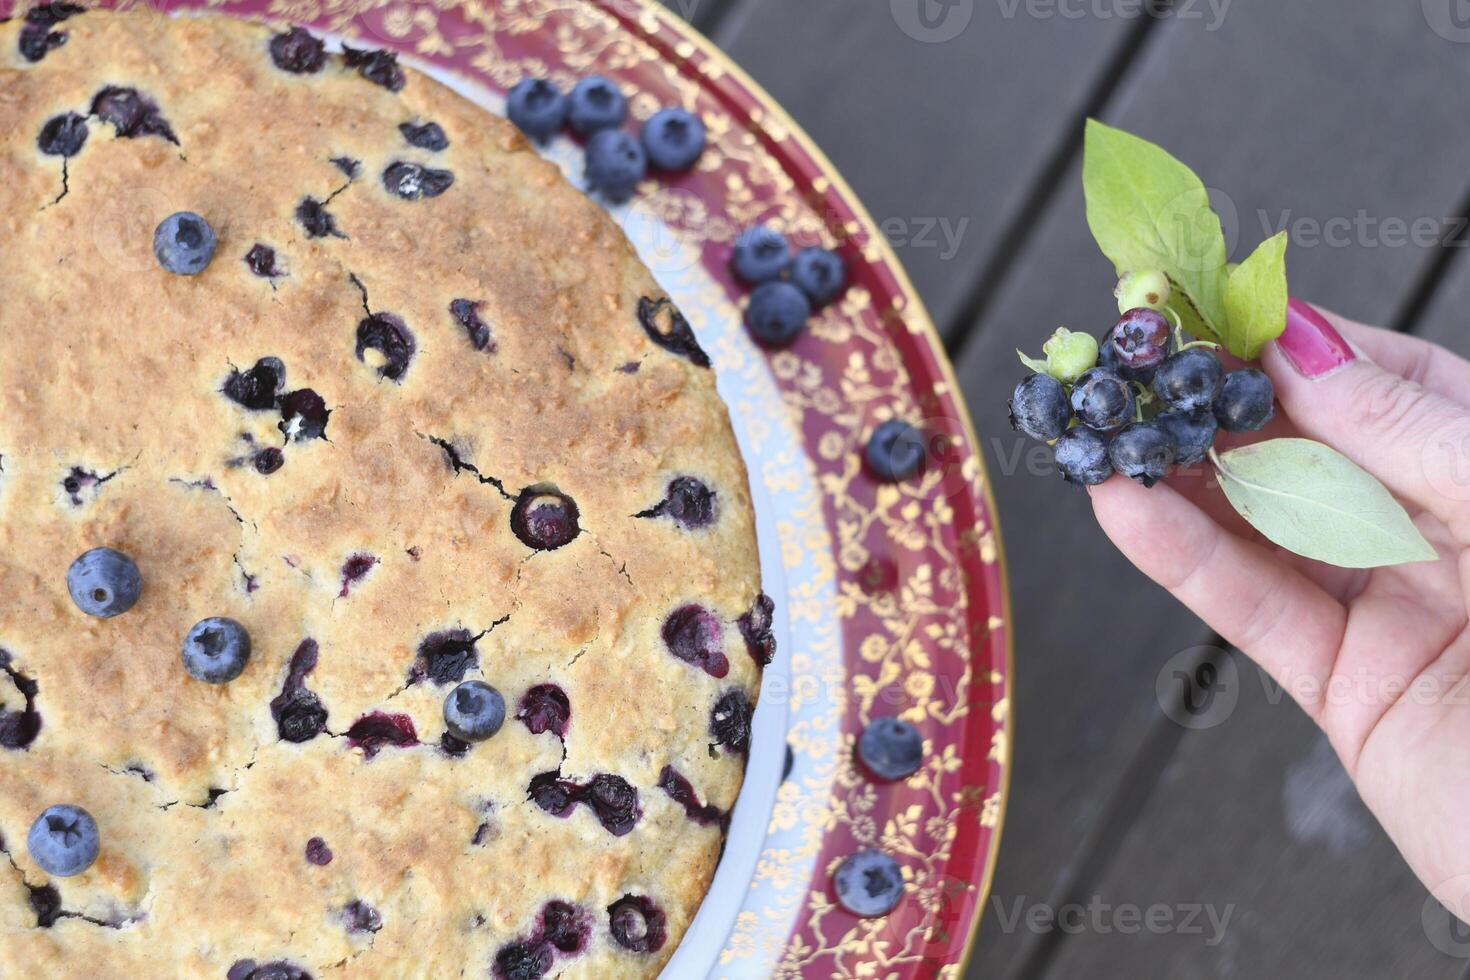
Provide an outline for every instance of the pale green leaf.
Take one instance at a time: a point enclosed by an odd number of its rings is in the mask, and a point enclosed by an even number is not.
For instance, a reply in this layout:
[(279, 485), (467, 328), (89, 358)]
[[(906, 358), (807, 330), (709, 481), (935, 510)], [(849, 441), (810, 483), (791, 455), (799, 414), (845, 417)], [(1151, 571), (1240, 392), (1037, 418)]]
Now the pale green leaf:
[(1017, 349), (1016, 353), (1021, 362), (1028, 368), (1036, 373), (1045, 374), (1049, 374), (1049, 367), (1046, 360), (1034, 358)]
[(1088, 223), (1101, 250), (1113, 263), (1119, 275), (1135, 270), (1160, 269), (1188, 296), (1190, 304), (1176, 299), (1171, 303), (1193, 334), (1217, 342), (1225, 326), (1226, 246), (1219, 218), (1210, 208), (1207, 190), (1192, 170), (1154, 144), (1091, 119), (1086, 127), (1083, 175)]
[(1223, 340), (1228, 349), (1243, 360), (1252, 361), (1257, 359), (1266, 343), (1281, 335), (1285, 328), (1288, 294), (1285, 254), (1288, 241), (1287, 232), (1282, 232), (1264, 242), (1242, 263), (1229, 274), (1226, 298), (1227, 324)]
[(1404, 509), (1373, 476), (1330, 447), (1310, 440), (1291, 438), (1263, 442), (1229, 451), (1216, 459), (1222, 489), (1236, 510), (1269, 540), (1296, 554), (1345, 568), (1369, 568), (1437, 559), (1437, 552), (1424, 540)]

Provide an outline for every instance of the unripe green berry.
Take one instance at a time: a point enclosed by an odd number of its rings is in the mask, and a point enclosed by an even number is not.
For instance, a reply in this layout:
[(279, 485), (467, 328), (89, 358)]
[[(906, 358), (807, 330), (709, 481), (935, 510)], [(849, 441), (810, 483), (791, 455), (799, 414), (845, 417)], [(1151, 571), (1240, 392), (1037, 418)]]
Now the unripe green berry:
[(1161, 311), (1168, 303), (1171, 293), (1170, 283), (1165, 273), (1155, 270), (1148, 270), (1141, 272), (1128, 273), (1120, 280), (1115, 293), (1118, 299), (1119, 313), (1125, 313), (1133, 309), (1147, 308)]
[(1071, 384), (1085, 372), (1096, 365), (1099, 354), (1099, 344), (1095, 337), (1083, 332), (1073, 332), (1065, 328), (1059, 328), (1044, 345), (1043, 351), (1047, 359), (1047, 372), (1065, 384)]

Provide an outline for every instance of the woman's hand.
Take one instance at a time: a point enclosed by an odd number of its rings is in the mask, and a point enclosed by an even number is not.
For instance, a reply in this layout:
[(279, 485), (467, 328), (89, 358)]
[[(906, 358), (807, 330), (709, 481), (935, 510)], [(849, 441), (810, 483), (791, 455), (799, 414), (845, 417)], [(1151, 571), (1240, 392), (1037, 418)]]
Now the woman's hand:
[(1091, 491), (1099, 524), (1130, 560), (1270, 673), (1323, 729), (1366, 801), (1422, 881), (1459, 917), (1470, 919), (1470, 636), (1467, 632), (1470, 571), (1470, 363), (1430, 343), (1328, 317), (1293, 299), (1286, 332), (1263, 355), (1286, 417), (1271, 424), (1267, 435), (1300, 435), (1330, 444), (1373, 474), (1402, 500), (1441, 560), (1368, 571), (1339, 570), (1286, 553), (1255, 533), (1229, 506), (1208, 470), (1199, 466), (1149, 491), (1119, 476)]

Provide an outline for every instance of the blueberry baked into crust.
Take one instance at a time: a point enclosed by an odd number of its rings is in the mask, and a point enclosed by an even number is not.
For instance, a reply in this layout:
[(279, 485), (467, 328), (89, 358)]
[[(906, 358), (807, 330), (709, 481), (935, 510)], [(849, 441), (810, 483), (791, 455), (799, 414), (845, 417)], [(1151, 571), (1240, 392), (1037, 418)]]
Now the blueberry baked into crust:
[[(762, 668), (771, 656), (771, 603), (761, 593), (747, 477), (705, 354), (611, 219), (538, 157), (518, 131), (378, 51), (326, 52), (309, 33), (220, 19), (86, 12), (58, 4), (0, 24), (0, 596), (0, 977), (654, 977), (684, 934), (708, 887), (740, 786)], [(49, 876), (26, 846), (36, 816), (65, 803), (95, 819), (100, 850), (79, 875)], [(131, 558), (143, 583), (135, 601), (85, 612), (68, 592), (68, 566), (96, 547)], [(179, 650), (197, 623), (195, 659), (224, 649), (211, 621), (249, 638), (227, 669), (186, 671)]]

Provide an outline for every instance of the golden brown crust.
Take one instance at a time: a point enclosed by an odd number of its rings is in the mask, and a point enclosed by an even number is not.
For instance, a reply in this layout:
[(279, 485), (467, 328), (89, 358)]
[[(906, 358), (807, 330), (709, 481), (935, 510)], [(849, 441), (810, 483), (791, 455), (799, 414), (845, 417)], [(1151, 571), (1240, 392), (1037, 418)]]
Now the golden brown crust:
[[(374, 85), (334, 57), (318, 74), (288, 74), (271, 64), (268, 29), (223, 19), (87, 13), (58, 24), (68, 40), (32, 64), (18, 54), (19, 20), (0, 27), (0, 517), (0, 643), (18, 677), (36, 681), (41, 731), (27, 749), (0, 749), (0, 975), (223, 977), (235, 962), (287, 960), (319, 977), (483, 976), (505, 945), (531, 937), (544, 902), (559, 898), (587, 910), (587, 949), (553, 960), (557, 976), (654, 976), (690, 923), (713, 874), (722, 832), (691, 819), (658, 785), (665, 765), (680, 770), (702, 800), (728, 812), (740, 788), (743, 758), (711, 749), (710, 710), (723, 692), (740, 687), (754, 700), (760, 677), (736, 624), (760, 592), (752, 513), (744, 469), (711, 372), (651, 342), (638, 320), (639, 299), (662, 295), (615, 224), (533, 152), (513, 128), (411, 70), (400, 92)], [(456, 628), (478, 636), (474, 671), (505, 694), (509, 712), (532, 685), (560, 685), (573, 711), (564, 742), (509, 718), (498, 735), (456, 759), (439, 748), (446, 685), (409, 680), (421, 640)], [(94, 116), (82, 151), (65, 160), (40, 152), (36, 135), (53, 115), (87, 111), (107, 85), (136, 88), (155, 102), (177, 138), (123, 136)], [(225, 378), (269, 355), (286, 364), (286, 389), (312, 388), (331, 410), (325, 439), (285, 440), (280, 410), (249, 411), (220, 394)], [(23, 844), (31, 820), (57, 801), (84, 805), (101, 825), (102, 855), (82, 876), (48, 881)], [(103, 544), (135, 557), (147, 583), (136, 608), (112, 620), (86, 618), (67, 596), (64, 571), (74, 556)], [(568, 781), (615, 773), (637, 789), (641, 814), (632, 832), (615, 837), (584, 804), (560, 820), (526, 799), (532, 776), (559, 769)], [(249, 628), (255, 651), (243, 676), (218, 688), (188, 678), (178, 660), (182, 635), (203, 616), (233, 616)], [(509, 518), (520, 489), (544, 483), (576, 500), (582, 533), (560, 550), (533, 551), (513, 535)], [(213, 264), (197, 278), (165, 273), (152, 254), (153, 227), (180, 209), (204, 214), (220, 237)], [(300, 744), (280, 740), (271, 708), (305, 639), (316, 641), (319, 661), (304, 683), (328, 709), (327, 732)], [(670, 611), (695, 601), (718, 616), (730, 673), (720, 679), (670, 655), (660, 633)], [(668, 940), (657, 954), (634, 954), (612, 942), (606, 907), (627, 893), (650, 896), (667, 916)], [(406, 322), (417, 348), (400, 383), (379, 377), (373, 351), (354, 353), (365, 308)], [(717, 521), (703, 530), (642, 516), (685, 474), (716, 490)], [(423, 744), (366, 753), (342, 735), (372, 711), (407, 714)], [(399, 200), (379, 176), (396, 160), (451, 170), (455, 183), (439, 197)], [(308, 237), (295, 212), (304, 197), (325, 201), (343, 236)], [(461, 297), (476, 302), (495, 349), (478, 351), (448, 305)], [(398, 124), (440, 124), (451, 144), (437, 153), (407, 145)], [(275, 249), (280, 277), (256, 276), (243, 259), (257, 242)], [(377, 932), (350, 932), (342, 909), (367, 902), (382, 920)], [(54, 886), (65, 915), (41, 929), (32, 893)], [(284, 448), (284, 467), (264, 476), (248, 461), (263, 446)], [(342, 566), (355, 554), (377, 560), (343, 595)], [(324, 839), (334, 859), (318, 867), (303, 856), (309, 838)], [(4, 675), (0, 703), (13, 714), (25, 699)], [(330, 159), (361, 161), (351, 181)]]

